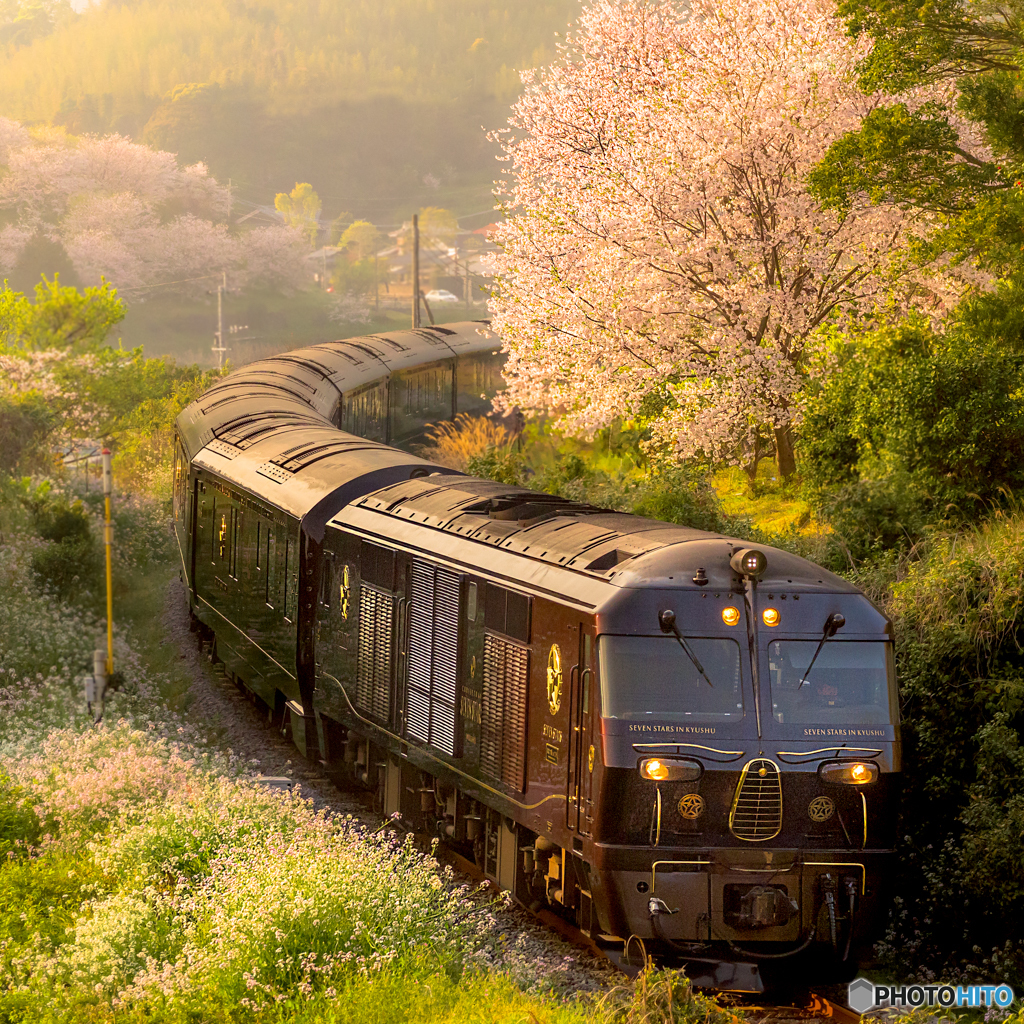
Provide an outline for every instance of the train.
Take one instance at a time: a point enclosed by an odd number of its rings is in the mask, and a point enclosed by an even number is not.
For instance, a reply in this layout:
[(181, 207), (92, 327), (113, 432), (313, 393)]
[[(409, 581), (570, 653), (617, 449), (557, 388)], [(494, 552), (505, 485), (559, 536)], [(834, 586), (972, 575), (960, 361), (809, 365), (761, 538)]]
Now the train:
[(550, 913), (620, 958), (662, 952), (684, 961), (695, 984), (757, 993), (780, 968), (849, 971), (873, 939), (886, 904), (901, 764), (891, 624), (856, 586), (793, 553), (462, 474), (422, 457), (421, 443), (430, 423), (489, 411), (504, 366), (500, 340), (485, 322), (465, 322), (321, 344), (262, 360), (228, 374), (178, 416), (175, 433), (173, 519), (193, 623), (212, 643), (216, 657), (306, 758), (375, 793), (381, 813), (445, 844), (521, 903)]

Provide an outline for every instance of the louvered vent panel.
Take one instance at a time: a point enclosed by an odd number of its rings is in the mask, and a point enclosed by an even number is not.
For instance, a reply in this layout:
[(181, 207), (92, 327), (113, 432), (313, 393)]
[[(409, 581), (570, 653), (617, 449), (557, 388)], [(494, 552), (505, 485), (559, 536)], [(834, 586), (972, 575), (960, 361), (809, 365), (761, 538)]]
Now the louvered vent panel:
[(363, 586), (360, 595), (359, 650), (356, 695), (355, 703), (359, 709), (383, 721), (389, 721), (390, 714), (393, 598), (388, 594)]
[(428, 743), (454, 756), (458, 661), (459, 575), (414, 558), (412, 572), (409, 630), (409, 672), (406, 715), (407, 731), (413, 737)]
[(457, 701), (458, 659), (458, 625), (460, 590), (458, 575), (439, 568), (436, 574), (433, 644), (433, 677), (431, 731), (431, 744), (453, 755), (455, 747), (455, 725)]
[(406, 726), (408, 735), (428, 743), (430, 732), (430, 702), (434, 583), (432, 566), (415, 559), (412, 568), (411, 599), (409, 626), (409, 669), (407, 693)]
[(526, 705), (529, 670), (529, 650), (488, 634), (485, 639), (481, 734), (481, 769), (519, 791), (523, 791), (525, 779), (526, 724)]
[(745, 768), (738, 784), (729, 818), (729, 826), (733, 835), (742, 840), (754, 842), (763, 841), (773, 838), (782, 830), (782, 803), (781, 780), (777, 766), (769, 759), (759, 758), (751, 761)]
[(507, 644), (488, 634), (485, 638), (481, 713), (480, 766), (482, 771), (493, 778), (501, 778), (501, 738), (504, 704), (504, 655)]

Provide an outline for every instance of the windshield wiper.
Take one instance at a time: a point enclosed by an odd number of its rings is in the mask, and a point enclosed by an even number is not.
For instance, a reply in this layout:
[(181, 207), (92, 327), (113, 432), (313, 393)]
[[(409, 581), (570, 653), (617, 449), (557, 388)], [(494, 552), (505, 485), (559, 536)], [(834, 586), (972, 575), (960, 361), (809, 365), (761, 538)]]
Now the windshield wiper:
[(827, 640), (833, 637), (837, 631), (845, 625), (845, 617), (840, 613), (830, 613), (825, 623), (823, 635), (805, 672), (797, 688), (800, 689), (806, 682), (819, 654)]
[(678, 629), (674, 611), (669, 608), (660, 612), (658, 616), (659, 624), (663, 632), (673, 634), (680, 645), (698, 672), (705, 680), (711, 688), (714, 688), (702, 665)]

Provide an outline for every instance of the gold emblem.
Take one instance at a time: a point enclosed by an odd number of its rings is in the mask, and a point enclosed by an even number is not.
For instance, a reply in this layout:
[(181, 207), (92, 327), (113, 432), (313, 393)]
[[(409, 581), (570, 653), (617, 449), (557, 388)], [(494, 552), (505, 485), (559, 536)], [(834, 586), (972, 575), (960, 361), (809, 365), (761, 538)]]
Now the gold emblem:
[(698, 794), (694, 793), (685, 794), (678, 802), (678, 809), (679, 813), (684, 819), (693, 820), (698, 818), (704, 813), (705, 807), (705, 800)]
[(475, 680), (476, 664), (476, 660), (475, 655), (471, 656), (470, 669), (470, 677)]
[(835, 810), (835, 804), (831, 798), (823, 795), (815, 797), (811, 800), (808, 806), (808, 814), (811, 820), (817, 822), (823, 822), (829, 820), (832, 816)]
[(561, 663), (560, 649), (557, 643), (551, 646), (549, 654), (547, 669), (547, 695), (549, 710), (552, 715), (557, 715), (560, 709), (563, 684), (563, 677)]
[(342, 618), (347, 621), (349, 615), (350, 593), (350, 572), (347, 564), (343, 568), (342, 581), (339, 588), (339, 595)]
[(595, 760), (595, 748), (593, 744), (589, 745), (588, 758), (588, 771), (592, 773), (594, 768)]

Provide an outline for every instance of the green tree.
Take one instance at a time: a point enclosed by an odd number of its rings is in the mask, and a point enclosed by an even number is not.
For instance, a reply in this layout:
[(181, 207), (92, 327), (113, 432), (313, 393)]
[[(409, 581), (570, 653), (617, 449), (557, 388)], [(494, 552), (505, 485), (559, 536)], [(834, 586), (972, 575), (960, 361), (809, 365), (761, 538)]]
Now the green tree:
[[(1024, 51), (1024, 4), (1019, 0), (997, 5), (987, 0), (941, 0), (923, 5), (907, 0), (841, 0), (839, 8), (852, 35), (867, 34), (874, 44), (859, 68), (862, 88), (896, 94), (915, 87), (950, 81), (957, 87), (956, 105), (929, 102), (915, 109), (900, 101), (873, 110), (857, 132), (840, 137), (810, 179), (812, 190), (826, 206), (843, 210), (855, 193), (867, 193), (874, 198), (933, 211), (945, 220), (941, 239), (957, 243), (954, 250), (975, 255), (992, 268), (1002, 269), (1019, 264), (1024, 240), (1024, 208), (1019, 187), (1024, 169), (1024, 100), (1019, 71)], [(996, 157), (990, 161), (975, 159), (957, 146), (951, 120), (965, 116), (981, 124)]]
[(371, 223), (365, 220), (358, 220), (348, 226), (340, 238), (339, 245), (347, 250), (357, 260), (363, 260), (373, 257), (378, 250), (384, 237), (378, 229)]
[(1021, 363), (1024, 339), (1019, 289), (1007, 284), (997, 295), (982, 297), (965, 306), (944, 332), (937, 332), (920, 316), (853, 340), (839, 340), (841, 368), (808, 401), (799, 441), (804, 478), (816, 504), (855, 558), (917, 538), (928, 523), (943, 519), (959, 521), (984, 513), (1011, 492), (1024, 492), (1024, 368)]
[(430, 206), (419, 209), (419, 227), (421, 240), (439, 242), (445, 244), (452, 244), (459, 230), (456, 215), (450, 210), (439, 207)]
[(315, 247), (319, 232), (319, 216), (322, 206), (319, 196), (309, 183), (297, 183), (290, 193), (278, 193), (275, 198), (275, 208), (283, 215), (285, 223), (300, 230), (309, 240), (311, 247)]
[(35, 287), (35, 302), (5, 286), (0, 293), (0, 350), (33, 351), (58, 348), (76, 351), (94, 349), (103, 345), (111, 329), (124, 318), (125, 307), (114, 288), (107, 284), (81, 290), (60, 284), (56, 275), (52, 281), (45, 279)]
[(330, 222), (328, 242), (331, 245), (339, 245), (346, 231), (353, 223), (353, 215), (348, 211), (343, 211)]

